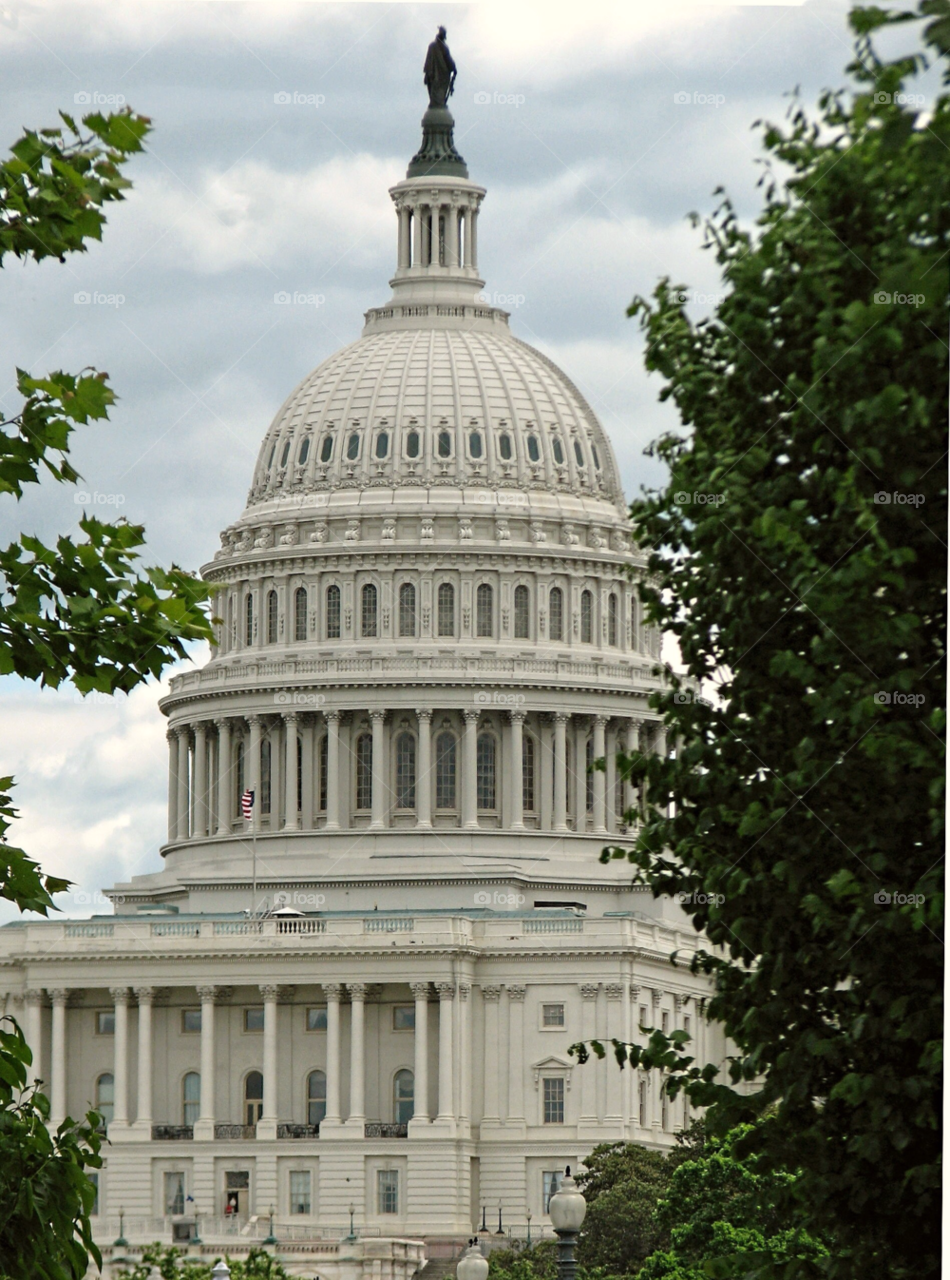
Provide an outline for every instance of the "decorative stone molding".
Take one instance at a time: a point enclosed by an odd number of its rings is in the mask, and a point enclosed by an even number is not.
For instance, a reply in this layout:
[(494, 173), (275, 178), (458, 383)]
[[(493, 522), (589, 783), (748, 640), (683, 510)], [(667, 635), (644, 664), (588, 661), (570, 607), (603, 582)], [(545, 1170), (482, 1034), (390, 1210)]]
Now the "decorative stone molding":
[(110, 987), (109, 992), (114, 1004), (117, 1005), (128, 1005), (130, 1002), (130, 992), (128, 987)]
[(610, 983), (605, 986), (606, 997), (608, 1001), (620, 1001), (623, 996), (623, 988), (622, 984)]
[(487, 1002), (496, 1002), (500, 1000), (502, 988), (500, 985), (484, 985), (481, 987), (483, 1000)]
[(440, 982), (435, 984), (439, 997), (440, 1001), (454, 1000), (456, 992), (456, 988), (454, 982)]
[(580, 985), (580, 991), (583, 1000), (588, 1001), (596, 1000), (599, 992), (600, 983), (586, 983)]
[(507, 989), (509, 1001), (519, 1003), (523, 1003), (526, 996), (527, 987), (524, 985), (508, 985)]

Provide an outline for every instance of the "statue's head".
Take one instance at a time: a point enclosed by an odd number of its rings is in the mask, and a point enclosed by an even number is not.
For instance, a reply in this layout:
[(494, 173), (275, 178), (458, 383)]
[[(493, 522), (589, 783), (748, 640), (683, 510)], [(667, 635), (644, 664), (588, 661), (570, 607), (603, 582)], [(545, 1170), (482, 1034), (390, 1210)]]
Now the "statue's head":
[(438, 38), (444, 41), (447, 35), (446, 28), (440, 25), (438, 29)]

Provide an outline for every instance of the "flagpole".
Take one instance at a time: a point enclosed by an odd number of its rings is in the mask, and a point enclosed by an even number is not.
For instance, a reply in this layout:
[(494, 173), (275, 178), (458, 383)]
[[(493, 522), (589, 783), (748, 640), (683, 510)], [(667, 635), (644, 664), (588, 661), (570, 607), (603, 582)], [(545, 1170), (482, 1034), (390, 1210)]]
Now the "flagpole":
[(257, 825), (255, 819), (256, 815), (257, 795), (255, 791), (252, 803), (252, 896), (251, 915), (253, 919), (256, 912), (257, 898), (257, 862), (256, 835)]

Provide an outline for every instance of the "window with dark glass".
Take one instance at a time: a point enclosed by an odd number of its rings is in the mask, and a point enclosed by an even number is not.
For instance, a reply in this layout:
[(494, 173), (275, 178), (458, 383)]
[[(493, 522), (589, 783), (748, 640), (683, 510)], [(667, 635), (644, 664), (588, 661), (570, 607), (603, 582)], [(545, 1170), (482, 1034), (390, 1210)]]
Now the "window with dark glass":
[[(398, 1214), (398, 1191), (399, 1175), (397, 1170), (377, 1170), (377, 1214)], [(412, 1075), (409, 1071), (405, 1075)]]
[(474, 459), (479, 459), (482, 455), (482, 438), (480, 432), (474, 431), (469, 434), (469, 448), (470, 456)]
[(579, 441), (575, 439), (574, 444), (574, 452), (577, 465), (581, 467), (585, 466), (585, 461), (581, 445)]
[(244, 1091), (245, 1113), (245, 1124), (254, 1126), (261, 1117), (263, 1112), (263, 1075), (258, 1071), (250, 1071), (245, 1079)]
[(440, 734), (436, 741), (436, 809), (447, 810), (456, 809), (456, 761), (457, 757), (456, 740), (451, 732), (446, 731)]
[(307, 624), (308, 594), (306, 588), (300, 586), (294, 593), (295, 641), (305, 641), (307, 637)]
[(327, 638), (341, 638), (341, 597), (340, 586), (332, 585), (327, 588), (326, 599), (326, 630)]
[(260, 810), (262, 814), (270, 814), (272, 797), (272, 748), (269, 738), (265, 738), (261, 743), (261, 785)]
[(361, 636), (368, 638), (377, 636), (377, 590), (374, 584), (365, 584), (362, 589), (361, 596)]
[(563, 641), (563, 593), (560, 587), (553, 587), (549, 594), (549, 636), (552, 641)]
[(270, 590), (267, 596), (267, 640), (269, 644), (273, 644), (277, 642), (278, 634), (278, 601), (276, 591)]
[(488, 584), (484, 583), (479, 585), (476, 595), (476, 636), (481, 637), (491, 637), (493, 633), (493, 594), (492, 587)]
[(548, 1077), (543, 1079), (543, 1124), (564, 1124), (564, 1080), (560, 1077)]
[(328, 737), (325, 733), (320, 739), (319, 748), (319, 769), (318, 808), (320, 812), (325, 812), (327, 807), (327, 792), (328, 788), (327, 781), (328, 757)]
[(437, 446), (438, 456), (441, 458), (449, 458), (451, 455), (451, 437), (450, 433), (446, 431), (441, 431), (438, 436)]
[(618, 642), (618, 599), (615, 593), (611, 593), (608, 598), (608, 644), (611, 646), (617, 646)]
[(333, 448), (333, 435), (328, 435), (323, 438), (320, 457), (321, 462), (326, 463), (331, 460)]
[(420, 437), (418, 432), (411, 430), (408, 434), (406, 444), (406, 456), (411, 459), (419, 458), (420, 450)]
[(587, 813), (591, 813), (593, 809), (594, 788), (593, 769), (594, 759), (593, 742), (591, 738), (587, 739), (585, 754), (585, 769), (586, 783), (585, 804)]
[(530, 735), (524, 734), (522, 742), (522, 806), (524, 811), (530, 813), (535, 812), (535, 747), (534, 740)]
[(477, 807), (481, 810), (496, 810), (496, 742), (493, 734), (489, 733), (478, 734), (476, 746), (476, 777)]
[(349, 437), (347, 444), (347, 459), (352, 461), (357, 459), (359, 455), (360, 436), (356, 433), (352, 433)]
[(601, 465), (598, 451), (595, 445), (591, 442), (591, 451), (595, 467), (597, 470), (601, 470)]
[(307, 1124), (314, 1126), (321, 1124), (326, 1115), (326, 1076), (324, 1071), (316, 1070), (308, 1074), (307, 1091)]
[(580, 620), (581, 628), (581, 642), (586, 643), (593, 643), (593, 600), (591, 592), (585, 589), (581, 594)]
[(511, 460), (512, 456), (512, 448), (510, 436), (506, 433), (502, 433), (499, 439), (499, 450), (501, 459), (505, 461)]
[(324, 1005), (308, 1008), (306, 1014), (306, 1027), (307, 1031), (327, 1031), (327, 1007)]
[(311, 1211), (311, 1170), (291, 1170), (289, 1176), (289, 1188), (290, 1214), (295, 1215), (309, 1215)]
[(182, 1123), (186, 1126), (193, 1126), (199, 1117), (200, 1109), (200, 1075), (196, 1072), (187, 1072), (183, 1078), (182, 1085)]
[(415, 739), (410, 732), (402, 732), (396, 738), (396, 808), (401, 809), (414, 809), (416, 801), (416, 748)]
[(370, 810), (372, 806), (372, 789), (373, 745), (371, 733), (363, 733), (357, 738), (356, 749), (356, 809), (361, 810)]
[(291, 445), (290, 438), (285, 441), (281, 454), (280, 466), (285, 467), (288, 461)]
[(253, 612), (253, 597), (249, 592), (245, 599), (245, 644), (249, 646), (253, 644), (253, 623), (254, 619)]
[(378, 434), (376, 441), (376, 455), (377, 459), (384, 459), (388, 456), (389, 440), (389, 436), (387, 432), (383, 431)]
[(556, 436), (554, 436), (552, 444), (554, 460), (559, 465), (563, 464), (564, 460), (563, 448), (560, 439)]
[(517, 585), (514, 594), (514, 638), (529, 638), (530, 619), (529, 614), (529, 588), (524, 585)]
[(267, 469), (269, 470), (273, 464), (276, 451), (276, 441), (272, 445), (268, 457)]
[[(394, 1122), (398, 1124), (407, 1124), (414, 1114), (414, 1073), (406, 1068), (396, 1073), (394, 1079), (394, 1095), (393, 1102)], [(395, 1209), (381, 1211), (395, 1212)]]
[(399, 637), (414, 637), (416, 633), (416, 589), (412, 583), (403, 583), (400, 588), (399, 595)]
[(534, 435), (529, 435), (527, 440), (528, 456), (531, 462), (538, 462), (540, 458), (540, 452), (538, 440)]
[(298, 457), (298, 465), (304, 465), (308, 459), (311, 440), (310, 436), (305, 436), (301, 444)]
[(455, 630), (454, 586), (446, 582), (439, 585), (437, 601), (438, 605), (437, 629), (439, 637), (454, 637)]
[(101, 1115), (106, 1126), (112, 1121), (114, 1112), (114, 1077), (112, 1073), (107, 1072), (100, 1075), (96, 1082), (96, 1095), (95, 1110)]

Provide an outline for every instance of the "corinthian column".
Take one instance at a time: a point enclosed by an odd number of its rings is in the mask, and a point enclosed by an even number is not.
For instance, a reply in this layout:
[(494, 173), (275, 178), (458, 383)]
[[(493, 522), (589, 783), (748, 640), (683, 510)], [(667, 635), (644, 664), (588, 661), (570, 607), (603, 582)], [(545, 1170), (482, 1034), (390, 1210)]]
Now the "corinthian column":
[(326, 1120), (339, 1123), (340, 1119), (340, 1001), (342, 991), (342, 984), (324, 983), (323, 988), (327, 1002)]
[(415, 1123), (429, 1124), (428, 1095), (428, 996), (429, 986), (428, 982), (410, 984), (415, 1003), (414, 1032), (414, 1098), (413, 1119)]
[(177, 838), (178, 828), (178, 781), (179, 759), (179, 739), (176, 732), (170, 729), (166, 733), (169, 751), (168, 792), (168, 843), (174, 842)]
[(350, 1054), (350, 1103), (347, 1124), (359, 1130), (359, 1136), (362, 1136), (365, 1119), (365, 1002), (367, 983), (348, 983), (347, 988), (350, 995), (351, 1007)]
[(482, 987), (485, 1019), (483, 1079), (484, 1097), (482, 1123), (496, 1125), (500, 1124), (500, 1115), (498, 1077), (498, 1048), (500, 1040), (499, 1011), (501, 987), (494, 985)]
[(339, 736), (340, 712), (335, 710), (326, 713), (327, 731), (327, 801), (325, 830), (331, 831), (340, 830)]
[(42, 1072), (42, 1010), (44, 998), (44, 990), (35, 988), (26, 991), (24, 997), (26, 1008), (25, 1022), (26, 1020), (25, 1036), (32, 1055), (31, 1069), (28, 1074), (28, 1080), (40, 1080)]
[(524, 1005), (527, 987), (523, 985), (509, 985), (507, 989), (509, 1014), (509, 1079), (507, 1119), (509, 1123), (523, 1123), (525, 1118), (524, 1095)]
[(511, 756), (510, 771), (512, 799), (511, 804), (511, 829), (516, 830), (524, 830), (523, 811), (523, 726), (525, 719), (525, 711), (514, 710), (510, 713), (511, 729)]
[[(593, 1062), (588, 1069), (580, 1070), (581, 1084), (581, 1110), (580, 1123), (592, 1125), (597, 1123), (597, 1103), (596, 1099), (597, 1071)], [(581, 984), (580, 988), (582, 999), (582, 1038), (586, 1042), (596, 1038), (596, 1004), (598, 992), (598, 984), (594, 983)]]
[(276, 1138), (277, 1112), (277, 1020), (279, 987), (267, 984), (259, 987), (264, 1003), (263, 1054), (263, 1104), (261, 1117), (257, 1125), (257, 1138)]
[[(594, 769), (593, 774), (593, 826), (595, 834), (606, 834), (606, 797), (605, 792), (606, 774), (599, 769)], [(594, 719), (593, 734), (593, 758), (595, 762), (606, 757), (605, 736), (606, 717), (597, 715)]]
[(554, 763), (554, 831), (559, 832), (567, 831), (566, 812), (566, 727), (570, 717), (563, 713), (556, 713), (555, 718)]
[(285, 746), (285, 830), (299, 830), (298, 807), (298, 741), (297, 730), (299, 715), (293, 712), (283, 714)]
[(233, 808), (231, 760), (231, 727), (229, 718), (220, 718), (215, 721), (218, 732), (218, 750), (217, 754), (218, 772), (217, 799), (217, 835), (222, 836), (230, 834)]
[(417, 829), (427, 830), (432, 828), (431, 809), (431, 725), (432, 709), (423, 708), (416, 711), (418, 723), (418, 765), (416, 781)]
[(261, 800), (261, 754), (262, 732), (262, 718), (256, 715), (252, 715), (247, 718), (249, 727), (249, 788), (254, 792), (254, 800), (252, 818), (252, 830), (256, 831), (260, 830)]
[[(633, 757), (639, 750), (639, 738), (640, 720), (631, 717), (627, 722), (625, 750), (627, 755)], [(635, 787), (629, 776), (624, 785), (624, 806), (626, 813), (635, 810), (637, 800)]]
[(440, 1001), (439, 1008), (440, 1015), (439, 1030), (439, 1099), (437, 1121), (454, 1120), (454, 1072), (453, 1051), (454, 1047), (453, 1016), (455, 986), (453, 982), (436, 983)]
[(215, 1003), (218, 989), (214, 986), (204, 985), (196, 988), (201, 1004), (200, 1084), (199, 1118), (194, 1130), (194, 1138), (198, 1140), (211, 1140), (214, 1136), (215, 1114)]
[(136, 1127), (143, 1129), (149, 1138), (151, 1135), (153, 1095), (152, 1082), (152, 1013), (154, 992), (152, 987), (141, 986), (134, 989), (138, 1004), (138, 1065)]
[(208, 820), (207, 725), (203, 722), (199, 722), (194, 726), (194, 824), (193, 835), (197, 838), (207, 837), (208, 831)]
[(114, 1097), (112, 1125), (118, 1128), (125, 1128), (128, 1124), (128, 1015), (129, 989), (125, 987), (109, 988), (114, 1002)]
[(477, 804), (477, 729), (479, 714), (477, 710), (471, 709), (464, 712), (465, 726), (463, 741), (462, 814), (462, 824), (464, 828), (478, 829)]
[(68, 989), (51, 989), (48, 993), (52, 1003), (51, 1056), (50, 1127), (56, 1129), (66, 1116), (66, 1028), (65, 1024), (66, 1010), (69, 994)]
[(189, 787), (189, 729), (184, 725), (175, 730), (178, 740), (177, 801), (177, 828), (176, 839), (180, 841), (187, 840), (189, 835), (189, 812), (190, 808)]
[(387, 764), (385, 746), (385, 711), (374, 710), (370, 712), (372, 724), (372, 769), (371, 830), (380, 830), (385, 828), (384, 816), (386, 809), (387, 775)]

